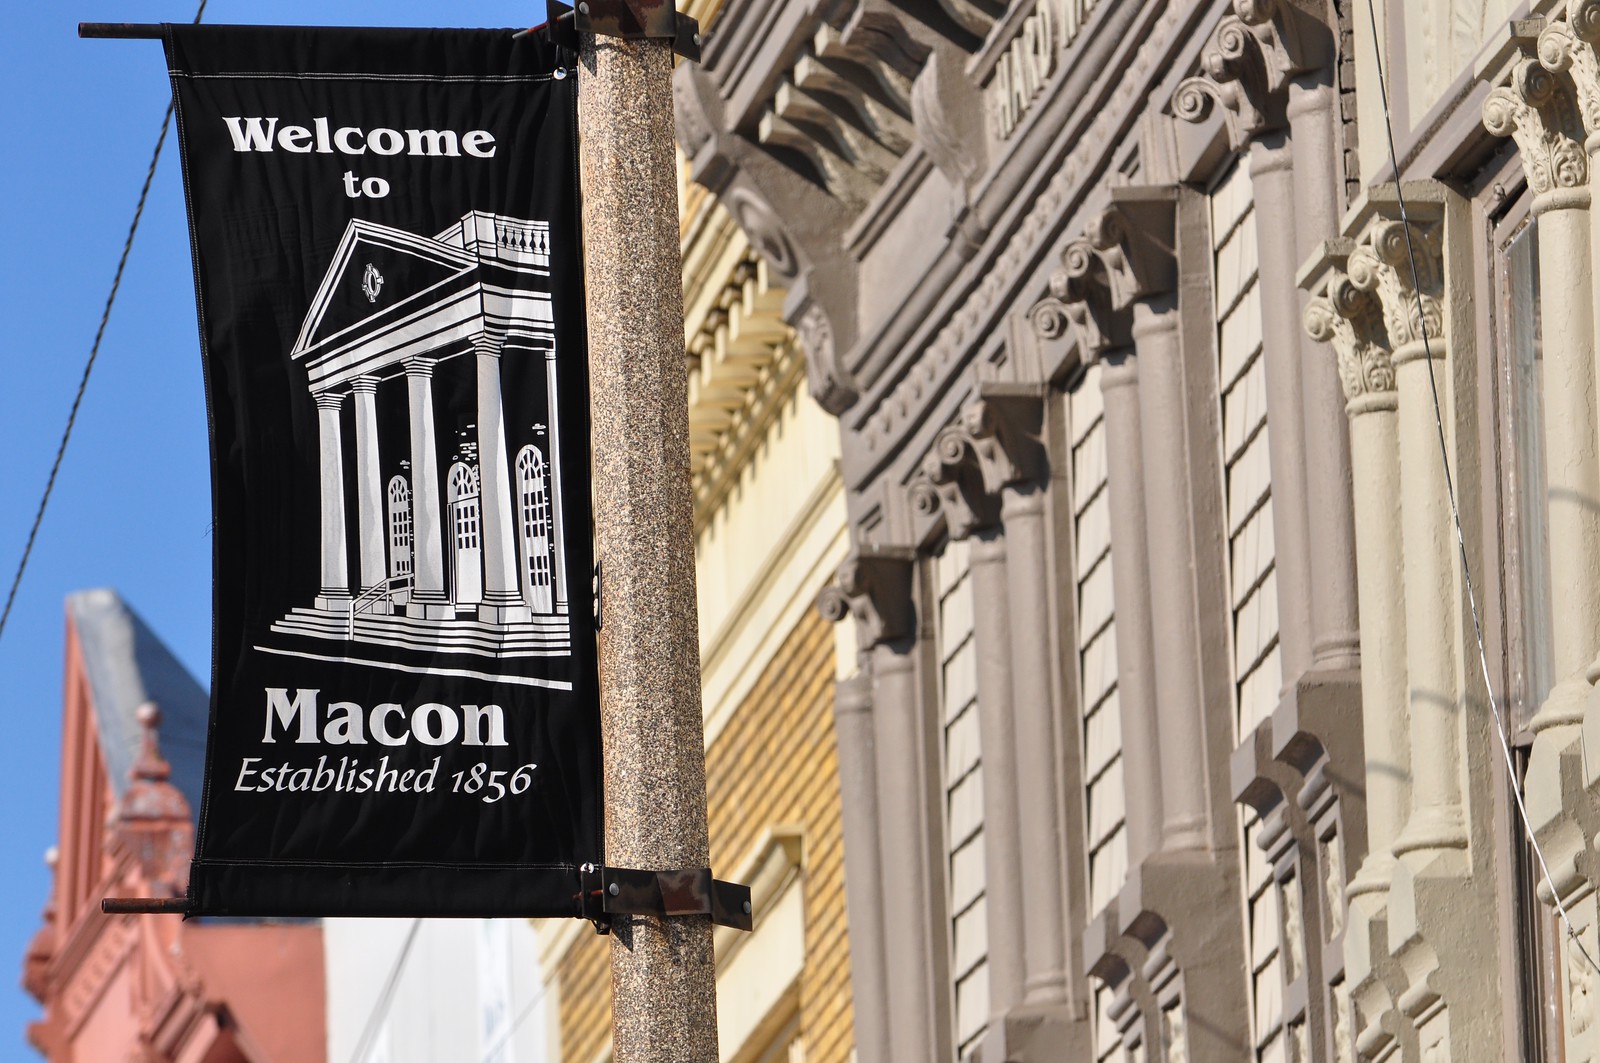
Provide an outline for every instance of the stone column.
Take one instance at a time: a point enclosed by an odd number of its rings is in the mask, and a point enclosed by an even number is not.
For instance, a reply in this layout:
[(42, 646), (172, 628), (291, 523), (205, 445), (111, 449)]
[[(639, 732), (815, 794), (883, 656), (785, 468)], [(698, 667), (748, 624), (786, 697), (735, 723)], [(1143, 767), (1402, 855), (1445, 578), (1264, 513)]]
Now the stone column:
[(1146, 466), (1145, 489), (1153, 638), (1160, 651), (1155, 677), (1163, 803), (1163, 849), (1172, 850), (1204, 849), (1209, 843), (1200, 651), (1196, 630), (1197, 605), (1193, 571), (1195, 552), (1193, 524), (1184, 508), (1185, 494), (1175, 488), (1187, 476), (1186, 441), (1173, 427), (1183, 422), (1186, 401), (1176, 307), (1170, 297), (1135, 304), (1133, 332), (1140, 369), (1141, 446)]
[[(480, 515), (484, 577), (483, 600), (477, 610), (479, 619), (495, 623), (525, 622), (532, 619), (531, 607), (522, 599), (518, 574), (517, 543), (512, 504), (513, 498), (505, 434), (500, 371), (504, 337), (485, 333), (474, 340), (477, 377), (477, 422), (480, 483)], [(559, 554), (554, 564), (559, 568), (562, 560)]]
[(1267, 396), (1267, 431), (1270, 435), (1271, 509), (1279, 620), (1279, 653), (1284, 683), (1292, 686), (1312, 661), (1311, 594), (1303, 405), (1301, 329), (1298, 312), (1299, 293), (1296, 287), (1295, 177), (1291, 147), (1282, 132), (1259, 135), (1250, 144), (1250, 171), (1256, 211), (1256, 244)]
[[(845, 881), (854, 1011), (855, 1045), (859, 1063), (887, 1063), (891, 1057), (887, 1023), (888, 951), (883, 934), (885, 907), (883, 888), (886, 878), (880, 856), (875, 743), (869, 648), (861, 657), (866, 670), (836, 684), (835, 719), (845, 861), (848, 871)], [(844, 610), (832, 612), (824, 605), (824, 615), (832, 619), (842, 618)]]
[(1160, 742), (1154, 695), (1155, 655), (1152, 631), (1137, 361), (1132, 354), (1128, 310), (1113, 308), (1108, 269), (1089, 239), (1071, 241), (1062, 255), (1063, 267), (1050, 277), (1051, 295), (1031, 309), (1029, 316), (1040, 336), (1048, 341), (1072, 332), (1084, 363), (1099, 359), (1104, 410), (1108, 500), (1111, 524), (1111, 559), (1118, 667), (1118, 696), (1122, 734), (1124, 794), (1129, 867), (1135, 867), (1161, 847), (1162, 821), (1161, 772), (1157, 757)]
[(348, 580), (342, 441), (340, 418), (343, 395), (325, 391), (314, 396), (318, 411), (321, 499), (320, 506), (321, 558), (320, 589), (315, 601), (316, 607), (323, 610), (341, 610), (348, 606), (351, 599)]
[[(1334, 476), (1325, 493), (1334, 497), (1348, 474), (1336, 457), (1333, 467), (1309, 457), (1313, 429), (1332, 427), (1334, 441), (1344, 436), (1336, 408), (1325, 405), (1337, 394), (1324, 374), (1303, 379), (1303, 356), (1308, 353), (1298, 319), (1300, 296), (1293, 279), (1306, 247), (1333, 231), (1331, 92), (1324, 84), (1335, 57), (1331, 32), (1314, 14), (1292, 4), (1234, 0), (1234, 14), (1221, 20), (1201, 56), (1202, 75), (1183, 80), (1173, 96), (1173, 113), (1182, 120), (1203, 121), (1220, 104), (1232, 149), (1249, 151), (1255, 203), (1262, 332), (1268, 392), (1272, 502), (1279, 613), (1279, 654), (1285, 683), (1292, 685), (1318, 655), (1329, 666), (1353, 664), (1354, 628), (1349, 510), (1337, 504), (1316, 507), (1321, 526), (1314, 529), (1308, 487), (1308, 472)], [(1320, 583), (1323, 565), (1335, 565), (1316, 601), (1313, 596), (1313, 548)], [(1306, 172), (1295, 173), (1301, 159)]]
[(1552, 660), (1556, 683), (1530, 723), (1536, 737), (1530, 760), (1527, 789), (1531, 816), (1539, 826), (1562, 814), (1558, 758), (1576, 737), (1591, 696), (1590, 679), (1600, 668), (1600, 476), (1600, 407), (1596, 406), (1595, 275), (1600, 266), (1600, 213), (1590, 209), (1590, 158), (1583, 146), (1588, 126), (1588, 153), (1600, 152), (1600, 70), (1593, 43), (1600, 3), (1573, 3), (1567, 21), (1550, 22), (1538, 39), (1539, 62), (1524, 56), (1513, 65), (1508, 85), (1494, 89), (1484, 104), (1484, 124), (1492, 134), (1515, 137), (1534, 198), (1539, 258), (1540, 339), (1543, 359), (1543, 415), (1549, 569), (1557, 586), (1551, 588)]
[[(385, 492), (380, 460), (376, 407), (378, 377), (358, 377), (351, 383), (354, 400), (357, 469), (358, 529), (360, 575), (359, 588), (363, 592), (383, 584), (387, 579), (386, 545)], [(387, 613), (390, 608), (388, 597), (381, 597), (373, 603), (372, 612)]]
[[(858, 1009), (866, 1009), (866, 1022), (857, 1021), (857, 1050), (862, 1063), (913, 1063), (938, 1057), (937, 972), (946, 968), (933, 943), (944, 941), (943, 929), (936, 920), (928, 884), (938, 875), (923, 758), (916, 751), (926, 748), (916, 671), (915, 616), (911, 593), (916, 554), (908, 548), (859, 547), (839, 567), (835, 582), (819, 596), (818, 607), (830, 621), (851, 615), (861, 650), (861, 674), (840, 686), (836, 703), (852, 949), (852, 977)], [(863, 948), (857, 960), (856, 943), (859, 934)]]
[(1103, 358), (1100, 384), (1104, 398), (1111, 536), (1111, 554), (1118, 662), (1118, 693), (1123, 739), (1122, 748), (1129, 866), (1135, 866), (1160, 848), (1163, 818), (1161, 771), (1157, 754), (1162, 744), (1153, 695), (1153, 679), (1156, 667), (1150, 603), (1151, 597), (1146, 542), (1148, 528), (1142, 487), (1143, 465), (1138, 363), (1125, 348)]
[(411, 496), (413, 518), (414, 554), (413, 590), (406, 608), (407, 616), (438, 619), (453, 617), (454, 610), (446, 593), (437, 453), (431, 380), (435, 363), (430, 358), (409, 358), (404, 363), (408, 388), (410, 419)]
[(562, 488), (562, 475), (556, 353), (553, 343), (545, 352), (547, 386), (549, 457), (548, 463), (554, 557), (552, 561), (556, 615), (566, 615), (569, 608), (569, 599), (564, 532), (564, 512)]
[[(1397, 398), (1394, 369), (1384, 330), (1383, 309), (1371, 293), (1357, 289), (1340, 269), (1332, 268), (1323, 292), (1309, 302), (1305, 317), (1308, 334), (1319, 342), (1332, 343), (1347, 405), (1359, 571), (1360, 645), (1368, 853), (1346, 891), (1353, 904), (1376, 905), (1359, 899), (1373, 894), (1379, 904), (1388, 893), (1395, 862), (1393, 849), (1410, 807), (1411, 757), (1407, 705), (1406, 638)], [(1324, 251), (1324, 257), (1347, 257), (1354, 242), (1340, 241), (1340, 248)]]
[(1176, 295), (1176, 192), (1171, 187), (1131, 187), (1114, 190), (1112, 207), (1092, 222), (1090, 239), (1105, 266), (1114, 306), (1131, 309), (1131, 335), (1139, 364), (1140, 449), (1145, 463), (1143, 480), (1153, 642), (1161, 651), (1155, 667), (1155, 698), (1160, 735), (1161, 795), (1163, 812), (1162, 849), (1169, 851), (1204, 849), (1210, 844), (1201, 655), (1197, 626), (1196, 545), (1193, 519), (1188, 507), (1189, 467), (1186, 436), (1175, 428), (1187, 421), (1187, 397)]
[[(1321, 669), (1350, 668), (1360, 665), (1361, 632), (1357, 585), (1358, 575), (1349, 420), (1341, 409), (1346, 399), (1336, 362), (1324, 355), (1308, 332), (1298, 334), (1302, 391), (1300, 416), (1304, 446), (1310, 592), (1310, 623), (1312, 666)], [(1302, 261), (1339, 230), (1338, 176), (1343, 172), (1335, 140), (1337, 95), (1330, 83), (1330, 69), (1291, 81), (1286, 111), (1294, 157), (1295, 263)]]
[[(1410, 738), (1412, 757), (1411, 814), (1393, 848), (1398, 856), (1416, 853), (1422, 862), (1438, 851), (1463, 849), (1467, 842), (1461, 790), (1461, 694), (1458, 683), (1456, 594), (1459, 559), (1447, 492), (1446, 472), (1434, 402), (1435, 386), (1442, 411), (1450, 411), (1452, 386), (1441, 302), (1443, 293), (1442, 220), (1413, 221), (1408, 235), (1402, 223), (1379, 219), (1349, 258), (1349, 277), (1358, 289), (1378, 294), (1384, 307), (1398, 394), (1398, 432)], [(1427, 213), (1429, 204), (1412, 204), (1413, 216)], [(1412, 284), (1412, 251), (1421, 288)]]
[[(1006, 543), (998, 530), (998, 498), (984, 484), (972, 436), (960, 422), (941, 431), (922, 466), (927, 480), (912, 487), (915, 507), (926, 515), (943, 515), (949, 539), (969, 542), (979, 729), (981, 748), (988, 977), (991, 1025), (1001, 1025), (1006, 1011), (1022, 1002), (1027, 923), (1022, 884), (1027, 875), (1019, 824), (1019, 785), (1010, 651), (1012, 635), (1007, 598)], [(1031, 735), (1033, 741), (1047, 742), (1046, 735)]]

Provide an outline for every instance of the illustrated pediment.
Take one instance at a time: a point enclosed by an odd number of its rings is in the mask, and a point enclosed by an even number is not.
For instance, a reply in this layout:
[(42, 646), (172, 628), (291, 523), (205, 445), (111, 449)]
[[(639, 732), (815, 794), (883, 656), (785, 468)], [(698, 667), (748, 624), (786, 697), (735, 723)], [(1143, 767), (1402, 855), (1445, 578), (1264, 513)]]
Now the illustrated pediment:
[(444, 281), (472, 269), (479, 262), (474, 254), (432, 239), (366, 221), (351, 220), (309, 310), (291, 356), (298, 356), (316, 345), (425, 292)]

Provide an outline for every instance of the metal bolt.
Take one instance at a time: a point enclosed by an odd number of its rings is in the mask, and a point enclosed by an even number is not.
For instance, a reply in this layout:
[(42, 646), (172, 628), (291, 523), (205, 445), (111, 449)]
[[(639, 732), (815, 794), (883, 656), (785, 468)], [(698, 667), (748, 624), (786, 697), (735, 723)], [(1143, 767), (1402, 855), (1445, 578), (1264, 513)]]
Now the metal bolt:
[(587, 17), (590, 13), (590, 5), (584, 1), (578, 4), (578, 9), (580, 13)]
[(742, 906), (744, 914), (748, 915), (752, 913), (752, 905), (749, 900), (744, 901)]
[(693, 37), (693, 41), (696, 47), (700, 47), (702, 44), (702, 39), (701, 34), (697, 33)]
[(618, 896), (620, 892), (620, 886), (616, 883), (611, 883), (608, 888), (609, 894), (614, 897)]

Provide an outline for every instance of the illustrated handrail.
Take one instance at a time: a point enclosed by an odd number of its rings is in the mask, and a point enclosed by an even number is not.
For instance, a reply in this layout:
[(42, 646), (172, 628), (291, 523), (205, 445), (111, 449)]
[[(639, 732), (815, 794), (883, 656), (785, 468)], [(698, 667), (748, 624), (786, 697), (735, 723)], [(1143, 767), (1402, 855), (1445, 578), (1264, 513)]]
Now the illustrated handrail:
[(347, 639), (354, 639), (355, 620), (359, 614), (369, 611), (380, 598), (390, 597), (395, 590), (410, 590), (412, 583), (412, 574), (405, 573), (389, 577), (363, 592), (352, 601), (349, 610), (347, 622)]

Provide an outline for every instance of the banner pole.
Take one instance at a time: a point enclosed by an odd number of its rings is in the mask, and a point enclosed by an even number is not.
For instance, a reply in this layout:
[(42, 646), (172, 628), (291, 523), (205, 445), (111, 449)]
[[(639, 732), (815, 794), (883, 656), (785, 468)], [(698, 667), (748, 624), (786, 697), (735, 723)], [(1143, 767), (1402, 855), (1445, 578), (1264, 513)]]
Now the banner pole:
[[(674, 56), (670, 40), (629, 40), (583, 33), (579, 66), (579, 117), (598, 557), (601, 564), (603, 614), (599, 642), (608, 865), (652, 870), (710, 867), (697, 625), (671, 73)], [(718, 1056), (712, 930), (709, 916), (623, 916), (614, 922), (611, 950), (614, 1048), (616, 1063), (715, 1063)]]

